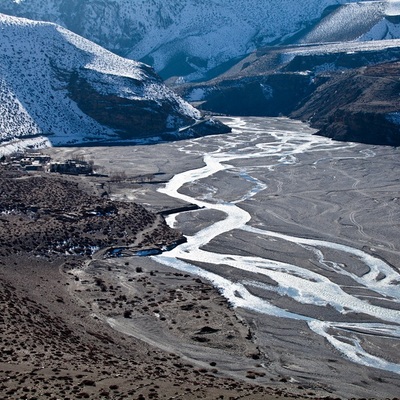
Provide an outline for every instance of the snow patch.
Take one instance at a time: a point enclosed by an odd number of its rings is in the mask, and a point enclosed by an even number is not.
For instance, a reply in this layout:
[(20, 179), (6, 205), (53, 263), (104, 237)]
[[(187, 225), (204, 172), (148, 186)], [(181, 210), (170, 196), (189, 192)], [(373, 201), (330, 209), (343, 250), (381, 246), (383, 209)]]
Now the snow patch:
[(399, 16), (400, 14), (400, 1), (398, 0), (388, 0), (387, 3), (385, 11), (386, 15), (391, 16)]
[(386, 119), (390, 122), (397, 125), (400, 125), (400, 112), (393, 112), (395, 113), (390, 113), (386, 115)]
[(383, 19), (373, 27), (366, 33), (359, 38), (360, 41), (385, 40), (390, 39), (395, 39), (400, 37), (400, 24), (395, 24), (391, 22), (386, 19)]
[(207, 92), (204, 88), (195, 88), (188, 94), (190, 95), (186, 96), (187, 100), (193, 102), (200, 101), (204, 100), (205, 96), (206, 96)]
[(346, 70), (346, 68), (342, 67), (336, 67), (338, 66), (334, 63), (325, 63), (315, 67), (314, 70), (315, 74), (317, 74), (325, 72), (329, 72)]
[(272, 99), (273, 97), (273, 89), (270, 85), (264, 84), (260, 84), (260, 86), (262, 90), (264, 97), (268, 100)]

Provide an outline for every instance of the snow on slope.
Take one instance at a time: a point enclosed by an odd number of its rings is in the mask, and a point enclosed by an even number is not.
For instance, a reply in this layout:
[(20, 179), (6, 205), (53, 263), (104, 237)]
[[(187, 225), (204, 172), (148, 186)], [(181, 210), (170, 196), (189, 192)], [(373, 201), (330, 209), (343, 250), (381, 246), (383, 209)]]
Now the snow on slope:
[(311, 43), (335, 42), (344, 41), (362, 41), (400, 39), (400, 22), (399, 18), (392, 18), (400, 15), (400, 1), (364, 1), (366, 2), (348, 4), (341, 6), (323, 18), (306, 34), (300, 38), (298, 42), (302, 44)]
[(326, 7), (334, 5), (354, 2), (355, 0), (213, 0), (150, 0), (115, 0), (111, 2), (94, 0), (6, 0), (0, 0), (0, 12), (57, 22), (113, 51), (133, 59), (143, 59), (150, 63), (165, 76), (180, 75), (193, 79), (201, 77), (209, 70), (225, 62), (247, 54), (259, 47), (275, 41), (302, 29), (315, 19), (319, 18)]
[(333, 42), (355, 40), (363, 34), (369, 31), (372, 27), (383, 19), (385, 14), (386, 2), (378, 1), (369, 1), (367, 2), (348, 4), (338, 8), (318, 22), (314, 28), (307, 34), (299, 40), (299, 43), (312, 43)]
[(359, 41), (371, 41), (396, 39), (400, 38), (400, 25), (392, 22), (385, 18), (382, 19), (376, 24), (366, 33), (359, 37)]
[(282, 50), (282, 63), (286, 63), (292, 60), (295, 56), (300, 55), (306, 56), (336, 54), (347, 52), (349, 54), (360, 52), (368, 52), (387, 51), (391, 49), (396, 49), (400, 48), (400, 39), (392, 39), (394, 40), (371, 41), (358, 41), (339, 43), (341, 42), (331, 43), (324, 43), (305, 46), (291, 47)]
[[(71, 97), (71, 76), (77, 76), (82, 81), (87, 82), (95, 93), (108, 99), (124, 99), (139, 104), (143, 102), (145, 108), (152, 104), (157, 105), (160, 109), (167, 104), (172, 113), (165, 122), (165, 131), (178, 129), (190, 120), (194, 120), (200, 117), (199, 112), (185, 102), (164, 85), (149, 67), (134, 61), (124, 59), (79, 36), (51, 23), (36, 22), (0, 14), (0, 143), (14, 138), (42, 134), (49, 137), (53, 144), (67, 144), (104, 139), (119, 139), (118, 131), (95, 120), (82, 111)], [(150, 115), (157, 115), (158, 109), (147, 110)]]

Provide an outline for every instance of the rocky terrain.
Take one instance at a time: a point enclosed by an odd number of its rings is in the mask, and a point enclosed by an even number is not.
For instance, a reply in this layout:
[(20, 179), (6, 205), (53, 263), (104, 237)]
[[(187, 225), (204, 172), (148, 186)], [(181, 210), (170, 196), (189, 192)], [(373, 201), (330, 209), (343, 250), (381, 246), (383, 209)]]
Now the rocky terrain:
[[(371, 28), (382, 20), (387, 5), (385, 1), (371, 2), (361, 2), (360, 6), (353, 0), (305, 0), (300, 3), (295, 0), (286, 0), (284, 6), (280, 0), (248, 0), (244, 2), (237, 0), (207, 1), (182, 0), (166, 1), (117, 0), (112, 2), (92, 0), (26, 0), (22, 1), (2, 0), (0, 4), (0, 11), (11, 15), (27, 17), (35, 20), (52, 21), (122, 56), (143, 61), (153, 66), (163, 78), (179, 77), (186, 81), (215, 77), (237, 61), (253, 51), (270, 44), (285, 43), (292, 43), (300, 38), (306, 41), (313, 36), (318, 37), (318, 41), (328, 37), (333, 37), (342, 21), (346, 21), (347, 35), (342, 35), (342, 39), (354, 39), (355, 33), (368, 33)], [(321, 19), (348, 3), (356, 3), (355, 7), (346, 8), (347, 19), (340, 17), (322, 21), (323, 28), (320, 23)], [(329, 33), (325, 28), (328, 21)], [(351, 29), (354, 24), (360, 28)]]
[[(16, 139), (30, 141), (26, 146), (35, 147), (54, 145), (88, 144), (93, 142), (138, 141), (151, 138), (155, 140), (187, 137), (199, 135), (196, 131), (197, 124), (203, 121), (199, 112), (169, 89), (149, 66), (130, 60), (124, 59), (65, 29), (53, 24), (32, 21), (0, 14), (1, 44), (0, 63), (0, 155), (6, 146)], [(219, 133), (228, 129), (217, 123), (204, 124), (201, 134)], [(180, 128), (194, 127), (184, 135)], [(9, 151), (16, 150), (11, 145)]]
[[(10, 399), (231, 399), (332, 398), (344, 393), (395, 394), (398, 376), (351, 364), (322, 338), (307, 331), (301, 322), (286, 322), (276, 316), (270, 319), (246, 309), (235, 309), (212, 285), (182, 269), (180, 272), (141, 255), (157, 254), (186, 240), (180, 232), (168, 227), (162, 215), (201, 208), (156, 192), (157, 185), (168, 181), (175, 174), (204, 166), (202, 154), (218, 150), (217, 142), (196, 145), (189, 143), (184, 157), (179, 144), (128, 148), (68, 148), (48, 150), (62, 153), (92, 154), (102, 166), (122, 175), (118, 184), (105, 177), (67, 177), (0, 169), (0, 354), (0, 397)], [(286, 116), (307, 121), (323, 135), (339, 140), (400, 146), (399, 62), (400, 50), (397, 2), (287, 1), (284, 11), (280, 1), (213, 2), (196, 3), (189, 0), (169, 2), (44, 0), (0, 1), (0, 11), (60, 23), (122, 55), (150, 62), (173, 85), (200, 79), (215, 79), (176, 87), (185, 98), (207, 112), (239, 115)], [(0, 156), (25, 147), (103, 143), (150, 143), (227, 132), (231, 129), (214, 119), (204, 119), (198, 111), (167, 87), (150, 66), (120, 57), (53, 23), (31, 21), (0, 14)], [(198, 187), (191, 180), (183, 191), (205, 197), (229, 190), (234, 195), (268, 175), (268, 186), (277, 191), (247, 203), (257, 221), (280, 231), (285, 222), (301, 238), (307, 225), (315, 235), (333, 228), (349, 243), (359, 240), (366, 252), (384, 254), (390, 264), (396, 261), (396, 200), (392, 172), (397, 149), (387, 153), (365, 147), (349, 157), (345, 150), (319, 173), (315, 166), (326, 161), (326, 157), (306, 160), (301, 168), (286, 171), (287, 153), (278, 158), (283, 166), (259, 172), (259, 177), (247, 176), (239, 161), (235, 175), (207, 177)], [(251, 252), (296, 259), (312, 270), (316, 266), (304, 252), (295, 254), (290, 243), (265, 245), (245, 232), (234, 233), (235, 243), (227, 245), (223, 236), (204, 246), (206, 251), (230, 251), (233, 258)], [(179, 222), (190, 234), (220, 217), (219, 213), (181, 215)], [(363, 340), (362, 344), (388, 357), (391, 349), (378, 334)], [(263, 130), (253, 129), (240, 143), (258, 148), (265, 147)], [(215, 267), (226, 270), (234, 288), (250, 271), (229, 272), (226, 265), (216, 262)], [(356, 344), (356, 330), (340, 335), (344, 342)], [(192, 268), (213, 269), (210, 259), (200, 260)], [(290, 298), (276, 299), (284, 311), (291, 303)], [(349, 158), (357, 161), (352, 167), (339, 169)], [(138, 175), (138, 179), (124, 179), (126, 170)], [(261, 161), (255, 157), (251, 169), (254, 174)], [(375, 231), (385, 240), (381, 243), (369, 235)], [(375, 164), (384, 159), (383, 176)], [(369, 157), (375, 157), (373, 166), (364, 167)], [(375, 299), (373, 304), (386, 304), (387, 299)], [(335, 224), (323, 219), (332, 213)], [(243, 181), (232, 186), (232, 176)], [(381, 272), (377, 279), (381, 283), (387, 277)], [(232, 298), (244, 300), (238, 290)], [(330, 195), (340, 190), (339, 201)], [(322, 183), (309, 190), (322, 175)], [(304, 175), (314, 177), (305, 184)], [(334, 311), (326, 307), (327, 318)], [(293, 189), (287, 192), (288, 178)], [(350, 201), (342, 201), (345, 191)], [(275, 169), (281, 175), (270, 177)], [(139, 198), (146, 208), (134, 202)]]
[[(112, 173), (121, 169), (133, 177), (112, 185), (110, 192), (113, 198), (139, 202), (155, 212), (182, 207), (190, 202), (199, 206), (197, 210), (168, 217), (169, 223), (185, 232), (188, 242), (156, 257), (94, 258), (80, 268), (71, 268), (71, 293), (91, 308), (91, 313), (118, 332), (179, 356), (199, 368), (218, 369), (218, 374), (279, 390), (284, 389), (301, 397), (332, 398), (397, 398), (399, 385), (397, 343), (394, 328), (398, 319), (384, 328), (382, 319), (359, 312), (351, 312), (357, 307), (351, 299), (345, 306), (341, 298), (357, 297), (367, 310), (384, 307), (398, 314), (398, 303), (378, 294), (383, 286), (399, 297), (395, 289), (398, 254), (397, 216), (398, 212), (397, 177), (394, 166), (398, 163), (398, 148), (341, 143), (311, 136), (314, 131), (301, 122), (280, 118), (232, 118), (221, 119), (233, 127), (233, 133), (186, 141), (129, 147), (54, 148), (46, 150), (53, 160), (78, 157), (83, 154)], [(288, 311), (325, 321), (337, 321), (327, 333), (337, 340), (333, 342), (309, 329), (304, 321), (284, 318)], [(216, 303), (225, 308), (230, 305), (198, 282), (197, 278), (213, 282), (234, 306), (233, 311), (245, 324), (238, 324), (213, 311)], [(231, 211), (239, 208), (252, 215), (249, 223), (254, 231), (232, 228), (238, 218), (226, 218)], [(369, 367), (364, 364), (366, 352), (395, 364), (394, 373), (380, 369), (373, 358)], [(327, 277), (316, 282), (306, 279), (300, 290), (297, 281), (300, 275), (317, 273)], [(202, 254), (193, 257), (192, 247), (196, 236), (202, 240)], [(367, 272), (383, 262), (389, 265), (371, 279)], [(155, 180), (136, 185), (138, 175), (155, 174)], [(176, 197), (163, 189), (172, 179), (182, 187), (174, 186)], [(279, 283), (275, 267), (277, 262), (285, 263)], [(359, 259), (360, 250), (371, 262), (371, 268)], [(331, 291), (326, 279), (344, 289)], [(270, 303), (282, 311), (269, 316)], [(331, 264), (343, 268), (343, 273), (332, 271)], [(359, 355), (360, 364), (348, 360)], [(364, 287), (358, 280), (378, 287)], [(380, 330), (374, 335), (375, 319)], [(383, 329), (394, 336), (380, 335)], [(211, 225), (219, 230), (216, 238)], [(239, 397), (233, 392), (226, 397)], [(208, 398), (218, 398), (209, 392)], [(370, 325), (371, 333), (365, 334)]]
[[(1, 312), (0, 348), (2, 356), (0, 363), (0, 397), (10, 399), (163, 399), (215, 399), (219, 398), (248, 399), (297, 398), (299, 389), (287, 387), (286, 381), (272, 381), (269, 387), (257, 384), (257, 379), (265, 375), (257, 360), (259, 356), (257, 346), (252, 342), (249, 327), (239, 318), (215, 289), (202, 281), (150, 262), (135, 262), (135, 258), (104, 258), (104, 250), (112, 246), (133, 245), (136, 249), (152, 248), (173, 243), (182, 238), (180, 233), (167, 227), (162, 218), (133, 203), (111, 201), (96, 194), (100, 189), (93, 178), (71, 177), (67, 180), (47, 175), (28, 175), (2, 169), (0, 189), (0, 225), (2, 233), (0, 252), (0, 294)], [(195, 362), (179, 354), (174, 347), (164, 348), (152, 345), (151, 334), (145, 334), (149, 326), (183, 342), (189, 341), (203, 356), (204, 362)], [(220, 369), (219, 360), (212, 352), (225, 351), (233, 357), (243, 357), (253, 367), (241, 372), (241, 379), (234, 379)], [(135, 337), (122, 331), (124, 326), (138, 327), (140, 334)]]
[(400, 110), (398, 81), (399, 67), (400, 44), (398, 40), (361, 43), (345, 43), (297, 46), (290, 46), (260, 50), (243, 60), (220, 77), (205, 83), (189, 84), (177, 89), (186, 98), (204, 110), (231, 115), (276, 116), (283, 115), (304, 120), (319, 130), (319, 134), (339, 140), (398, 146), (400, 142), (400, 130), (397, 115)]
[(1, 170), (0, 185), (0, 219), (2, 234), (0, 241), (0, 251), (3, 256), (28, 252), (43, 257), (52, 254), (91, 255), (99, 250), (111, 247), (129, 248), (133, 251), (148, 248), (162, 249), (182, 240), (181, 234), (170, 229), (165, 223), (162, 217), (151, 213), (138, 204), (110, 201), (107, 197), (107, 193), (103, 189), (103, 197), (97, 197), (87, 193), (79, 187), (79, 183), (47, 175), (27, 176), (21, 172)]
[[(303, 2), (301, 11), (295, 6), (287, 3), (283, 13), (274, 1), (267, 4), (249, 2), (244, 8), (223, 3), (195, 5), (188, 1), (146, 5), (121, 0), (114, 3), (64, 1), (60, 3), (33, 0), (24, 2), (2, 1), (0, 11), (59, 22), (121, 54), (142, 59), (152, 64), (188, 100), (207, 112), (249, 116), (288, 116), (310, 122), (321, 134), (337, 139), (395, 146), (399, 144), (396, 85), (396, 62), (400, 54), (398, 6), (396, 2), (319, 2), (317, 8), (313, 1)], [(166, 87), (148, 66), (118, 57), (59, 26), (3, 16), (2, 18), (5, 31), (1, 96), (3, 140), (19, 137), (30, 138), (26, 146), (41, 147), (57, 144), (92, 143), (100, 140), (110, 142), (121, 140), (148, 141), (178, 139), (230, 131), (215, 121), (202, 121), (200, 113)], [(206, 82), (182, 84), (186, 81), (210, 78), (216, 77)], [(222, 31), (209, 28), (217, 26), (228, 27)], [(227, 23), (211, 24), (215, 18)], [(59, 58), (60, 50), (70, 56)], [(50, 35), (50, 44), (42, 38)], [(79, 14), (83, 19), (72, 18)], [(38, 139), (32, 143), (32, 135)]]
[(338, 140), (360, 142), (364, 143), (396, 146), (400, 146), (400, 107), (399, 94), (400, 62), (386, 63), (333, 75), (314, 92), (298, 109), (291, 113), (291, 117), (298, 118), (310, 122), (313, 127), (319, 129), (319, 134)]
[[(0, 363), (0, 394), (5, 399), (32, 399), (55, 398), (74, 399), (84, 398), (99, 399), (128, 399), (191, 398), (218, 398), (222, 395), (228, 398), (268, 398), (266, 390), (255, 385), (237, 382), (231, 379), (218, 376), (218, 369), (213, 366), (199, 367), (168, 353), (155, 350), (146, 344), (120, 334), (89, 315), (90, 309), (70, 297), (67, 290), (74, 282), (73, 277), (58, 272), (61, 261), (51, 263), (23, 257), (17, 258), (18, 269), (8, 263), (12, 260), (1, 257), (1, 268), (0, 299), (2, 311), (1, 319), (2, 325), (0, 340), (2, 359)], [(147, 284), (151, 275), (147, 272), (136, 275)], [(109, 297), (110, 304), (116, 296), (103, 293), (103, 299)], [(176, 289), (180, 286), (176, 277)], [(200, 285), (193, 282), (192, 288)], [(48, 296), (40, 295), (45, 290)], [(143, 307), (147, 304), (144, 298)]]

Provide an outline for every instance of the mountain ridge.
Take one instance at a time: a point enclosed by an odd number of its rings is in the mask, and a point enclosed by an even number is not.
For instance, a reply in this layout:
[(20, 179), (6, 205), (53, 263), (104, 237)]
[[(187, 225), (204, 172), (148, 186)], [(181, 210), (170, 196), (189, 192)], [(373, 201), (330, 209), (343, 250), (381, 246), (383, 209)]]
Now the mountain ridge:
[(162, 81), (149, 66), (132, 60), (124, 59), (65, 29), (52, 23), (38, 22), (0, 14), (1, 45), (0, 60), (0, 141), (5, 142), (16, 138), (20, 139), (44, 135), (53, 145), (62, 145), (105, 141), (134, 140), (162, 136), (167, 134), (180, 139), (179, 129), (192, 125), (201, 120), (201, 114), (164, 85)]
[(400, 146), (400, 108), (398, 80), (400, 71), (400, 39), (367, 42), (327, 43), (311, 45), (297, 45), (269, 48), (254, 53), (241, 61), (227, 72), (216, 79), (205, 82), (187, 84), (177, 88), (180, 94), (204, 111), (233, 115), (250, 116), (277, 116), (282, 115), (303, 120), (319, 130), (319, 134), (339, 140), (396, 146)]
[(214, 68), (241, 57), (263, 46), (276, 42), (280, 42), (311, 25), (320, 19), (327, 7), (356, 2), (356, 0), (307, 0), (300, 3), (296, 0), (286, 0), (284, 5), (280, 0), (249, 0), (245, 2), (237, 0), (206, 0), (200, 3), (193, 0), (176, 0), (168, 2), (157, 0), (146, 2), (139, 0), (116, 0), (112, 2), (93, 0), (22, 0), (17, 2), (13, 0), (1, 0), (0, 11), (14, 15), (55, 22), (125, 57), (140, 60), (152, 65), (163, 78), (180, 76), (187, 80), (202, 79)]

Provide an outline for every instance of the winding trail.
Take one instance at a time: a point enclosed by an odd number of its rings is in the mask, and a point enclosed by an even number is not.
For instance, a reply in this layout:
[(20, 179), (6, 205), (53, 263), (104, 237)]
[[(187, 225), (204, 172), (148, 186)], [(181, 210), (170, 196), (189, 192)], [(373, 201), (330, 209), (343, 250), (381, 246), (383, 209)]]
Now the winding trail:
[[(225, 218), (187, 237), (188, 242), (167, 253), (152, 258), (158, 262), (204, 278), (212, 282), (233, 305), (276, 317), (304, 321), (313, 332), (323, 337), (347, 359), (356, 363), (400, 374), (400, 364), (371, 353), (362, 347), (366, 337), (377, 337), (400, 341), (400, 274), (390, 265), (381, 259), (355, 247), (334, 242), (280, 233), (269, 230), (264, 226), (255, 227), (250, 224), (252, 216), (239, 205), (251, 201), (260, 193), (269, 189), (267, 183), (252, 174), (256, 158), (260, 160), (259, 168), (273, 174), (278, 167), (296, 168), (301, 154), (314, 152), (327, 154), (314, 162), (315, 169), (324, 168), (325, 163), (335, 159), (335, 151), (354, 148), (355, 144), (337, 143), (300, 131), (293, 131), (264, 128), (237, 118), (230, 121), (234, 129), (233, 134), (213, 141), (219, 145), (217, 150), (204, 153), (204, 167), (176, 174), (160, 191), (174, 198), (195, 204), (204, 209), (224, 212)], [(296, 259), (289, 263), (266, 258), (208, 251), (203, 248), (217, 238), (235, 230), (239, 230), (254, 236), (254, 241), (261, 237), (291, 244), (308, 253), (316, 268), (310, 269), (296, 263)], [(239, 199), (222, 198), (220, 193), (209, 178), (229, 170), (236, 173), (247, 184)], [(337, 321), (329, 319), (321, 312), (318, 319), (303, 306), (304, 312), (299, 312), (301, 305), (313, 305), (319, 310), (333, 309), (338, 317)], [(268, 295), (257, 295), (260, 291), (277, 294), (282, 298), (289, 299), (298, 306), (283, 308), (270, 300)], [(232, 279), (228, 276), (201, 267), (202, 263), (230, 268), (236, 279)], [(181, 148), (186, 153), (199, 154), (203, 151), (200, 138)], [(187, 194), (194, 185), (202, 185), (207, 197), (194, 196)], [(375, 157), (371, 150), (354, 151), (354, 158), (366, 159)], [(362, 237), (369, 238), (364, 229), (355, 219), (355, 212), (351, 212), (350, 219)], [(358, 295), (350, 291), (343, 282), (348, 282), (361, 291)], [(276, 195), (284, 192), (285, 183), (279, 180)], [(177, 225), (177, 214), (168, 218), (169, 225)], [(294, 170), (289, 168), (288, 179), (295, 180)], [(266, 277), (275, 284), (268, 284), (259, 277)], [(360, 184), (357, 179), (352, 186), (353, 190)], [(240, 167), (229, 164), (240, 162)], [(244, 166), (247, 159), (250, 166)]]

